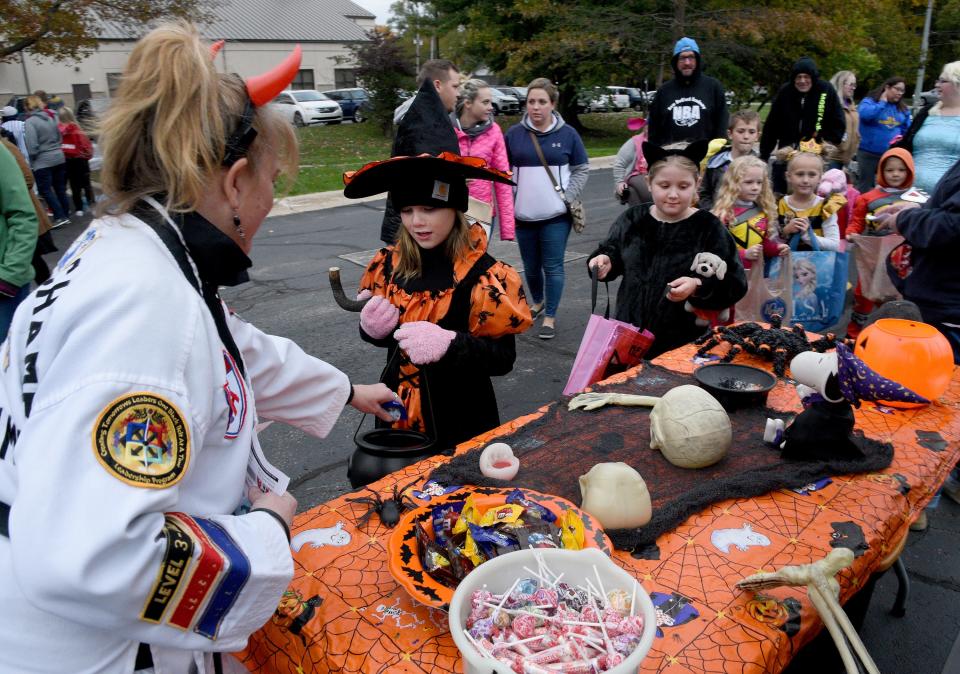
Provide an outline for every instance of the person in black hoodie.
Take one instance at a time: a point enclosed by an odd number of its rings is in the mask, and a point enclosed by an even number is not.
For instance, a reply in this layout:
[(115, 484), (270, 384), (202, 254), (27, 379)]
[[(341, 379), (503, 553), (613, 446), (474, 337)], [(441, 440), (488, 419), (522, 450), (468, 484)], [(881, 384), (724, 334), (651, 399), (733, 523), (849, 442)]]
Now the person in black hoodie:
[[(789, 81), (781, 87), (774, 100), (764, 126), (760, 144), (760, 157), (766, 161), (776, 148), (798, 147), (801, 140), (815, 139), (822, 143), (841, 144), (846, 132), (845, 117), (836, 91), (830, 83), (820, 78), (815, 62), (809, 57), (802, 57), (793, 66)], [(774, 165), (772, 173), (774, 191), (780, 194), (786, 193), (785, 162), (778, 161)]]
[(719, 81), (701, 73), (702, 66), (699, 46), (693, 38), (683, 37), (675, 43), (671, 64), (674, 72), (674, 78), (665, 83), (658, 89), (650, 106), (648, 122), (648, 137), (650, 142), (663, 146), (678, 142), (689, 142), (725, 137), (728, 121), (728, 114), (723, 86)]

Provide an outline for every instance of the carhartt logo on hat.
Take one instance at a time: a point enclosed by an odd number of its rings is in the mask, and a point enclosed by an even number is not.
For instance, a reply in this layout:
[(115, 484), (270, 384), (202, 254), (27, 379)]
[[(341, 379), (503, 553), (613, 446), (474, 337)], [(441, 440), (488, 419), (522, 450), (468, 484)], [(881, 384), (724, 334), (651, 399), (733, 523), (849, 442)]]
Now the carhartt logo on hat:
[(446, 202), (449, 200), (449, 196), (450, 184), (439, 180), (435, 180), (432, 193), (431, 198)]

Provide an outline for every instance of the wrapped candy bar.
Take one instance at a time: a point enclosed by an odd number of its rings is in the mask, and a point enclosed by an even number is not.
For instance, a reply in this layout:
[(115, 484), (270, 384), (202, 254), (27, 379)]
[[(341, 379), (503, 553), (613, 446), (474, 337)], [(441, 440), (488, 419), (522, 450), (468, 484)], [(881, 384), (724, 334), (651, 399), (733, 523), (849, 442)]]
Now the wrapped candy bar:
[(523, 506), (514, 504), (506, 504), (489, 508), (481, 517), (478, 524), (483, 527), (489, 527), (498, 524), (511, 524), (517, 522), (524, 513), (525, 509)]
[(460, 514), (464, 506), (464, 502), (459, 501), (436, 506), (431, 509), (431, 518), (434, 534), (434, 539), (438, 544), (443, 545), (453, 536), (453, 530), (455, 525), (460, 518)]
[(557, 548), (561, 547), (560, 531), (553, 525), (543, 521), (533, 521), (523, 526), (512, 529), (518, 537), (521, 549), (534, 548)]
[(566, 509), (558, 521), (561, 532), (561, 540), (565, 549), (576, 550), (581, 550), (584, 546), (585, 538), (583, 521), (576, 512), (571, 509)]
[(519, 505), (526, 509), (528, 516), (532, 516), (547, 522), (556, 522), (556, 516), (548, 509), (540, 504), (526, 498), (520, 489), (515, 489), (506, 496), (506, 503)]

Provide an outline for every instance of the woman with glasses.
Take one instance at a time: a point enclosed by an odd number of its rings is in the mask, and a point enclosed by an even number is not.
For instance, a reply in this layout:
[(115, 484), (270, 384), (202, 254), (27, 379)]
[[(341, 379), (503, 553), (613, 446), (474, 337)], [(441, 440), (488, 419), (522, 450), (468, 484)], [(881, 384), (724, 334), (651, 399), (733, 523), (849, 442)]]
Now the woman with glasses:
[(881, 157), (888, 149), (896, 137), (906, 134), (911, 122), (911, 115), (904, 98), (906, 83), (903, 77), (895, 76), (889, 78), (880, 86), (867, 94), (858, 106), (859, 119), (860, 143), (857, 153), (858, 173), (857, 189), (862, 193), (875, 187), (877, 166)]
[(913, 154), (916, 170), (915, 187), (930, 193), (944, 175), (960, 157), (960, 61), (955, 61), (944, 66), (935, 86), (939, 101), (933, 105), (920, 111), (899, 145)]

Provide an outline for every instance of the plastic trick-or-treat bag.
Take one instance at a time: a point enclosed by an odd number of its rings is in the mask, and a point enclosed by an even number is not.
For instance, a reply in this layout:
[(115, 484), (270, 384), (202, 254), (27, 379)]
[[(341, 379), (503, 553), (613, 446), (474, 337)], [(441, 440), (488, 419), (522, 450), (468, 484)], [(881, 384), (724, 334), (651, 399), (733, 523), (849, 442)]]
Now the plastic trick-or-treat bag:
[(747, 271), (748, 289), (746, 294), (735, 306), (735, 318), (739, 321), (771, 322), (773, 315), (779, 315), (786, 324), (792, 318), (793, 300), (793, 284), (789, 280), (793, 278), (792, 257), (788, 255), (777, 258), (780, 271), (777, 276), (765, 276), (764, 269), (765, 265), (758, 261)]
[[(809, 331), (822, 332), (837, 324), (843, 312), (848, 280), (847, 275), (850, 254), (844, 251), (829, 251), (821, 250), (816, 236), (811, 236), (810, 244), (813, 250), (805, 251), (796, 250), (800, 242), (800, 235), (794, 235), (790, 240), (793, 285), (792, 290), (793, 313), (790, 323), (801, 324)], [(782, 258), (775, 258), (770, 266), (769, 276), (781, 276), (783, 267)]]
[(591, 385), (611, 375), (637, 365), (653, 343), (654, 335), (646, 330), (642, 330), (631, 324), (610, 318), (609, 288), (607, 288), (607, 298), (606, 309), (603, 316), (593, 313), (596, 309), (598, 281), (595, 270), (591, 269), (592, 289), (592, 312), (580, 344), (575, 361), (563, 392), (564, 396), (576, 393)]
[(855, 235), (852, 240), (857, 248), (855, 258), (860, 286), (860, 292), (865, 298), (874, 302), (883, 302), (902, 298), (900, 294), (889, 277), (887, 271), (887, 259), (894, 250), (904, 242), (904, 238), (896, 233), (882, 236), (869, 236)]

